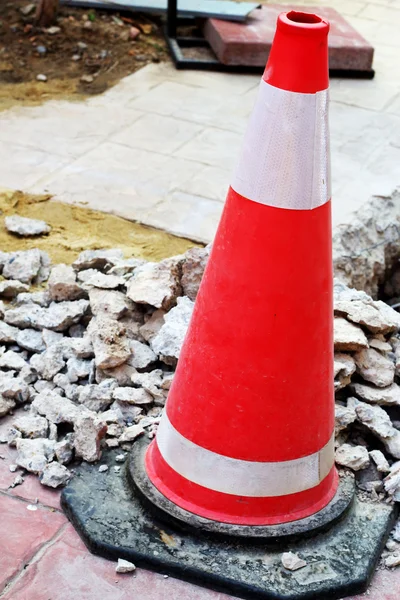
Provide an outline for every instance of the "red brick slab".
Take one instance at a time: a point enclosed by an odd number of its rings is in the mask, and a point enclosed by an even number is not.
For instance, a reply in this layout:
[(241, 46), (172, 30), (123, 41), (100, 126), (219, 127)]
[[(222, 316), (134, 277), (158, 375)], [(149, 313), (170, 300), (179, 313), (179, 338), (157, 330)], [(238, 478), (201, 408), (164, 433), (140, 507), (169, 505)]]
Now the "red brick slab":
[[(277, 16), (282, 12), (290, 10), (290, 5), (268, 4), (259, 9), (252, 12), (246, 23), (241, 24), (214, 19), (208, 19), (203, 30), (205, 36), (221, 63), (228, 65), (253, 66), (264, 67), (268, 57), (276, 27)], [(329, 66), (331, 70), (362, 71), (371, 71), (374, 51), (373, 47), (334, 9), (326, 7), (295, 6), (295, 10), (311, 13), (315, 12), (330, 21), (331, 27), (329, 35)]]
[(1, 600), (145, 600), (234, 600), (229, 596), (213, 592), (172, 578), (166, 578), (162, 575), (138, 569), (135, 574), (120, 575), (115, 573), (115, 563), (90, 554), (71, 526), (69, 525), (57, 542), (49, 547), (40, 560), (28, 567), (23, 575)]
[(19, 572), (33, 557), (40, 548), (53, 537), (66, 522), (66, 518), (60, 513), (39, 507), (35, 512), (27, 509), (28, 503), (19, 500), (5, 495), (0, 495), (0, 593), (4, 588), (9, 580)]

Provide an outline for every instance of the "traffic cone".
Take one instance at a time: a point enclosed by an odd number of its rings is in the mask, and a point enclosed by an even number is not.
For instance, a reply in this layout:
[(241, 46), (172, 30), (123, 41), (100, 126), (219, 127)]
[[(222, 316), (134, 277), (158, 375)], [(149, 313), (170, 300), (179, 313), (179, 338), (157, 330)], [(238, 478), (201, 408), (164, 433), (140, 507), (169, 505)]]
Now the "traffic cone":
[(208, 262), (158, 433), (146, 454), (145, 466), (148, 477), (157, 489), (175, 505), (199, 516), (223, 523), (246, 525), (268, 525), (294, 521), (317, 513), (329, 503), (336, 493), (339, 480), (334, 465), (333, 321), (328, 109), (328, 23), (318, 16), (293, 11), (279, 15), (274, 41), (245, 138), (242, 152)]

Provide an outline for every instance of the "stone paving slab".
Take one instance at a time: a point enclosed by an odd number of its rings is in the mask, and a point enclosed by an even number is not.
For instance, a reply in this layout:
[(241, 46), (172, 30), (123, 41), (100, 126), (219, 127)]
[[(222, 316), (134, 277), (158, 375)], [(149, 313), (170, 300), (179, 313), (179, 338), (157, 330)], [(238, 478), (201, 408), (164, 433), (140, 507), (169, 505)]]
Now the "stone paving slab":
[[(287, 8), (283, 4), (269, 4), (253, 12), (246, 23), (241, 24), (229, 22), (213, 18), (206, 21), (204, 28), (204, 35), (220, 61), (227, 65), (264, 66), (268, 58), (276, 28), (277, 16)], [(320, 6), (316, 9), (314, 7), (299, 5), (297, 9), (307, 13), (318, 12), (319, 16), (326, 18), (330, 21), (329, 44), (329, 67), (333, 70), (351, 70), (363, 72), (370, 72), (372, 68), (373, 52), (373, 47), (335, 9), (330, 7)]]

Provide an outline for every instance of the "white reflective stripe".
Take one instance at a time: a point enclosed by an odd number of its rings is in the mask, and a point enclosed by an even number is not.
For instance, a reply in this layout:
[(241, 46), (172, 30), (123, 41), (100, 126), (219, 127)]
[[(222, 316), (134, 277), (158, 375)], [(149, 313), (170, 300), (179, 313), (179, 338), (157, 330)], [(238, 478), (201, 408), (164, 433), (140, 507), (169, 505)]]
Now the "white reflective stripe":
[(331, 198), (330, 179), (329, 132), (328, 115), (328, 89), (312, 94), (307, 94), (287, 91), (272, 86), (262, 80), (256, 102), (245, 136), (241, 154), (233, 179), (232, 187), (236, 192), (250, 200), (274, 207), (299, 210), (307, 210), (315, 208), (327, 202)]
[(198, 446), (181, 435), (171, 423), (165, 411), (158, 429), (156, 438), (159, 450), (166, 463), (176, 472), (188, 480), (214, 491), (235, 495), (249, 497), (277, 497), (300, 492), (317, 486), (329, 473), (334, 463), (334, 435), (330, 440), (319, 452), (297, 459), (280, 462), (254, 462), (230, 458), (213, 452)]

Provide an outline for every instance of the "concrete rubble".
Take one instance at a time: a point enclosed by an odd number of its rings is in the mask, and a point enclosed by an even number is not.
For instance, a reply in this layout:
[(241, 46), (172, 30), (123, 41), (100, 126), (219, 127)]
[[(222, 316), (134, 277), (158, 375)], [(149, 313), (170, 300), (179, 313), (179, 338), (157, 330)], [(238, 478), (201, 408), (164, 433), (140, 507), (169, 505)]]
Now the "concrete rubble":
[[(3, 275), (7, 280), (29, 286), (44, 277), (48, 282), (40, 292), (21, 291), (0, 305), (0, 417), (17, 411), (6, 440), (18, 450), (18, 467), (38, 474), (42, 484), (57, 487), (66, 483), (72, 475), (73, 461), (82, 460), (97, 463), (109, 447), (126, 451), (139, 436), (154, 437), (167, 398), (210, 250), (193, 248), (184, 255), (153, 263), (135, 259), (125, 259), (119, 250), (89, 250), (81, 253), (73, 265), (51, 265), (38, 249), (2, 257)], [(372, 265), (369, 256), (358, 257), (354, 254), (347, 269), (339, 251), (346, 243), (348, 252), (355, 232), (345, 228), (334, 235), (335, 284), (334, 289), (334, 331), (335, 449), (336, 462), (339, 468), (354, 471), (359, 489), (375, 501), (400, 502), (400, 313), (378, 298), (378, 290), (386, 290), (386, 298), (400, 297), (400, 267), (396, 267), (400, 252), (400, 244), (391, 234), (390, 220), (382, 208), (383, 238), (378, 231), (375, 239), (390, 239), (389, 250), (376, 252), (377, 262)], [(394, 551), (386, 549), (385, 564), (396, 564)], [(363, 227), (372, 226), (368, 218), (365, 223), (357, 223), (357, 237)], [(384, 273), (392, 273), (385, 284)], [(128, 454), (120, 454), (122, 463)], [(362, 284), (368, 292), (358, 290)]]

